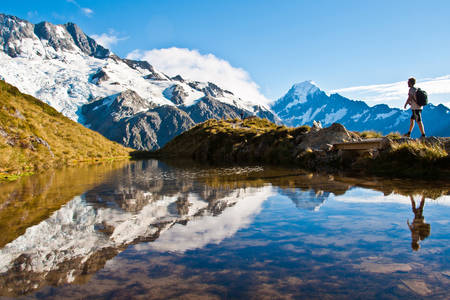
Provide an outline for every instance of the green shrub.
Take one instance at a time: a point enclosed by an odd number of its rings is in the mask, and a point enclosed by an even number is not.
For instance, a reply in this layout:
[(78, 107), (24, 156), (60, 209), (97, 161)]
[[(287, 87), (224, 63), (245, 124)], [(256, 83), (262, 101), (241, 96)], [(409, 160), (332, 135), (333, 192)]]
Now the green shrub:
[(382, 133), (370, 130), (366, 130), (368, 131), (364, 131), (359, 134), (361, 138), (365, 139), (374, 138), (379, 138), (383, 137)]

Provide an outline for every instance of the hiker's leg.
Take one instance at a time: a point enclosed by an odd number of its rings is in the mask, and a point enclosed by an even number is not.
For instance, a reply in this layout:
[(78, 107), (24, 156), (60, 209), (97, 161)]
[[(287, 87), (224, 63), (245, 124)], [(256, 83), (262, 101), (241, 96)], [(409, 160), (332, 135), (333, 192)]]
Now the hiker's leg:
[(423, 209), (425, 202), (425, 196), (422, 196), (422, 197), (419, 208), (420, 210), (424, 210)]
[(412, 195), (410, 195), (410, 198), (412, 209), (413, 212), (416, 213), (416, 204)]
[(423, 136), (425, 135), (424, 127), (422, 121), (417, 122), (418, 124), (418, 126)]
[(410, 119), (410, 122), (409, 133), (411, 133), (414, 127), (414, 119)]

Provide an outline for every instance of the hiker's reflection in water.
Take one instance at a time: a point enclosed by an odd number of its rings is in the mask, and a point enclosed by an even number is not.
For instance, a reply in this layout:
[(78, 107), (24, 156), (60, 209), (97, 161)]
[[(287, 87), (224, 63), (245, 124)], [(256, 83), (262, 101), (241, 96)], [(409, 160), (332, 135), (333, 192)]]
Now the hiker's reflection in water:
[(410, 195), (411, 204), (414, 215), (414, 219), (411, 225), (408, 218), (407, 222), (408, 226), (411, 232), (411, 240), (412, 238), (411, 246), (414, 251), (418, 251), (420, 247), (419, 241), (423, 240), (430, 235), (430, 230), (431, 226), (425, 222), (423, 214), (423, 210), (425, 202), (425, 198), (423, 195), (419, 207), (416, 207), (416, 204), (412, 195)]

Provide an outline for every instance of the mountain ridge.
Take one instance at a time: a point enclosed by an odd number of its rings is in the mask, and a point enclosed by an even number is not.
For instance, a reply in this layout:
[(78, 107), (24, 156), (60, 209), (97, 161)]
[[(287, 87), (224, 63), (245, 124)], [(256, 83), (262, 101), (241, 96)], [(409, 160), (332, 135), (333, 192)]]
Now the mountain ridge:
[[(106, 137), (118, 141), (126, 146), (150, 150), (161, 146), (181, 131), (167, 130), (146, 125), (159, 124), (158, 119), (167, 118), (167, 113), (174, 112), (173, 119), (175, 123), (182, 111), (190, 115), (189, 126), (210, 118), (220, 119), (227, 117), (236, 117), (257, 115), (279, 123), (279, 120), (266, 105), (254, 103), (251, 99), (241, 99), (232, 92), (221, 88), (219, 83), (192, 81), (179, 76), (170, 77), (154, 68), (149, 62), (121, 58), (98, 44), (88, 36), (74, 23), (67, 23), (63, 25), (54, 25), (48, 22), (42, 22), (35, 25), (16, 17), (0, 14), (0, 60), (0, 76), (26, 93), (34, 96), (49, 104), (65, 115), (103, 134), (107, 133), (91, 121), (95, 110), (89, 110), (90, 104), (102, 99), (119, 95), (128, 90), (135, 92), (148, 106), (147, 111), (152, 115), (161, 113), (165, 116), (157, 116), (154, 123), (146, 123), (148, 115), (136, 110), (133, 116), (127, 115), (117, 119), (124, 108), (115, 105), (116, 110), (109, 110), (110, 114), (114, 114), (116, 132), (111, 132), (114, 128), (108, 130)], [(134, 134), (118, 135), (134, 125)], [(169, 107), (173, 108), (156, 110), (156, 107)], [(174, 123), (169, 128), (179, 126)], [(89, 117), (83, 114), (89, 111)], [(149, 141), (142, 144), (141, 140)]]

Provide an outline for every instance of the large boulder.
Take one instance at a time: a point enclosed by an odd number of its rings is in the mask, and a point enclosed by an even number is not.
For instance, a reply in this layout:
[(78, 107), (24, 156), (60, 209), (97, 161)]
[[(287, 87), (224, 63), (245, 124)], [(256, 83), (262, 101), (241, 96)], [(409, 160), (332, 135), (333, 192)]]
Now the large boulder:
[(301, 151), (308, 149), (317, 150), (321, 150), (328, 149), (330, 144), (331, 145), (338, 143), (347, 142), (352, 142), (362, 140), (359, 136), (352, 132), (347, 130), (343, 125), (337, 123), (333, 123), (332, 125), (326, 128), (315, 130), (310, 131), (310, 133), (304, 136), (301, 141), (297, 146), (297, 150)]

